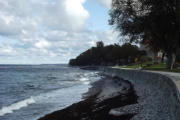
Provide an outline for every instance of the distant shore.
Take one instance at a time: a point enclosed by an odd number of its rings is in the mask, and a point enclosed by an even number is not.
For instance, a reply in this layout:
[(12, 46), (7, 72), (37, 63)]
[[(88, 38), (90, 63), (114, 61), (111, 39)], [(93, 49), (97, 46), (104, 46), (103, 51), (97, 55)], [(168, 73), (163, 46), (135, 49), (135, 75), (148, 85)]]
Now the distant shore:
[(112, 109), (116, 108), (120, 108), (129, 105), (138, 103), (137, 102), (137, 96), (134, 90), (133, 86), (130, 82), (117, 77), (115, 77), (105, 76), (105, 77), (98, 81), (92, 84), (92, 86), (89, 90), (84, 96), (84, 100), (78, 103), (76, 103), (66, 108), (52, 113), (47, 115), (46, 116), (39, 119), (40, 120), (107, 120), (105, 119), (112, 120), (129, 120), (133, 117), (135, 113), (125, 113), (121, 115), (117, 115), (117, 113)]

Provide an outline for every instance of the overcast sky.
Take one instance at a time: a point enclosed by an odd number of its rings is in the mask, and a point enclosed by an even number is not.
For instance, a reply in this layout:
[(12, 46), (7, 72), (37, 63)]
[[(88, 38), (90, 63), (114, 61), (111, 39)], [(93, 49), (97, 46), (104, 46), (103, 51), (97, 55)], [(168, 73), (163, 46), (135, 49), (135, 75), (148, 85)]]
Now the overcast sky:
[(95, 45), (96, 41), (102, 40), (105, 44), (109, 44), (113, 43), (118, 42), (117, 37), (117, 33), (113, 32), (113, 29), (108, 24), (108, 11), (110, 7), (111, 0), (0, 0), (0, 64), (26, 64), (63, 63), (67, 63), (70, 58), (74, 58), (80, 53)]

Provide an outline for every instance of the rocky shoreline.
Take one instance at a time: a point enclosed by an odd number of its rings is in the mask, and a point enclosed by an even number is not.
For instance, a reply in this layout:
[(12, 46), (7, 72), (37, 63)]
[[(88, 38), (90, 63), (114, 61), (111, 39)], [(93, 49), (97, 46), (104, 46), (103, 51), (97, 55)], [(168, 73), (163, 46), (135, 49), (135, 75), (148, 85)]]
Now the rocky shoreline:
[[(116, 77), (104, 76), (102, 79), (92, 84), (92, 86), (89, 90), (84, 96), (84, 100), (78, 103), (76, 103), (64, 109), (54, 112), (43, 117), (38, 120), (129, 120), (136, 114), (138, 110), (131, 111), (128, 111), (128, 106), (133, 106), (133, 108), (137, 108), (139, 107), (135, 107), (138, 98), (136, 94), (133, 86), (129, 81), (121, 79), (122, 78)], [(126, 109), (127, 106), (127, 111)]]

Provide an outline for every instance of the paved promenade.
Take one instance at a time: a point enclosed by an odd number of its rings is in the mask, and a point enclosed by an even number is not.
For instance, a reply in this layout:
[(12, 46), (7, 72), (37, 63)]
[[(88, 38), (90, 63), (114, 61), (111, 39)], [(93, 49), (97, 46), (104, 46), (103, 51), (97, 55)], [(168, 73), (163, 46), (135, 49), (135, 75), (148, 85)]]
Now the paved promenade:
[[(146, 70), (142, 70), (145, 71), (149, 72), (158, 73), (164, 75), (172, 79), (176, 85), (180, 93), (180, 73), (170, 72), (154, 71)], [(120, 68), (123, 69), (129, 69), (131, 68)], [(133, 70), (134, 70), (136, 69), (131, 69)], [(116, 68), (115, 66), (114, 68)]]
[(176, 85), (179, 90), (180, 93), (180, 73), (168, 72), (154, 71), (149, 71), (145, 70), (145, 71), (150, 72), (162, 74), (172, 79)]

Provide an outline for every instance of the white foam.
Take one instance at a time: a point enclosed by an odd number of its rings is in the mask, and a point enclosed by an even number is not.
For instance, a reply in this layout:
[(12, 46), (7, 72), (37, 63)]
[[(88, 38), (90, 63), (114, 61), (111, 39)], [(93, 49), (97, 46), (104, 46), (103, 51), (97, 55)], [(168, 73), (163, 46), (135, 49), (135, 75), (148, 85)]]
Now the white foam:
[(88, 81), (90, 80), (86, 77), (82, 77), (84, 78), (80, 78), (80, 81), (85, 82), (83, 81)]
[(34, 101), (33, 97), (29, 98), (18, 102), (16, 103), (14, 103), (8, 106), (4, 107), (3, 106), (0, 110), (0, 116), (4, 116), (6, 114), (13, 113), (13, 111), (18, 110), (24, 107), (26, 107), (30, 104), (31, 104), (35, 103), (35, 99)]
[(88, 85), (91, 83), (89, 82), (85, 82), (82, 84)]

